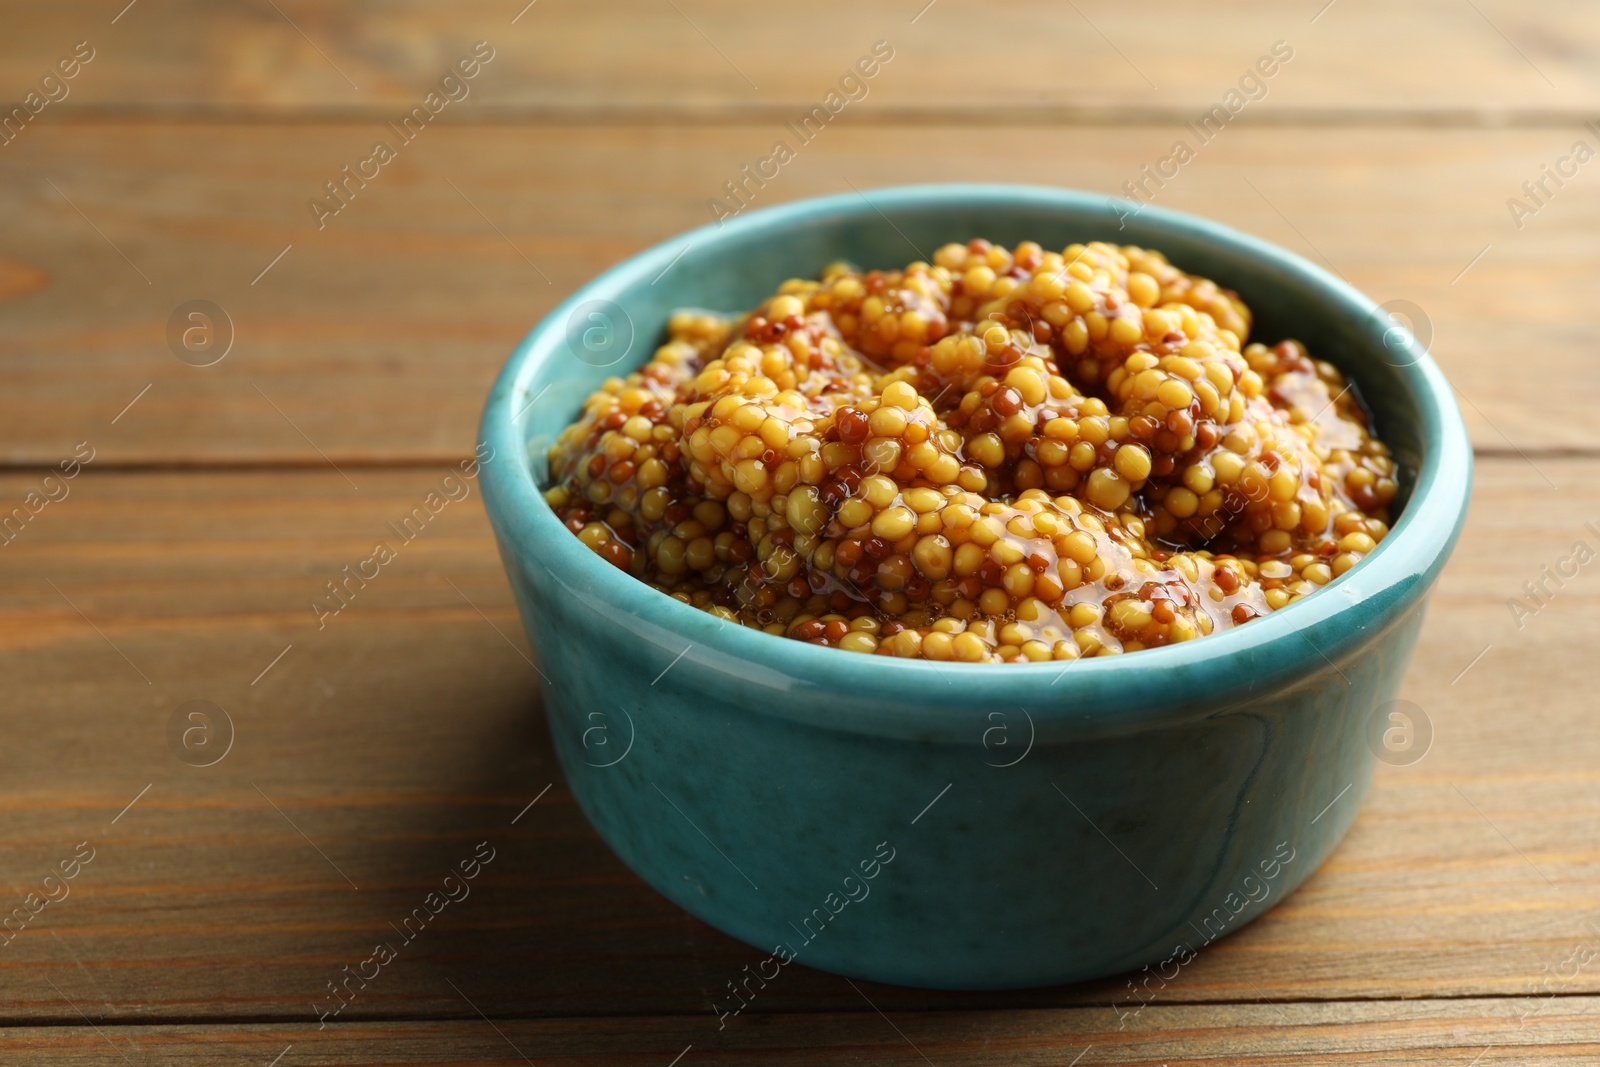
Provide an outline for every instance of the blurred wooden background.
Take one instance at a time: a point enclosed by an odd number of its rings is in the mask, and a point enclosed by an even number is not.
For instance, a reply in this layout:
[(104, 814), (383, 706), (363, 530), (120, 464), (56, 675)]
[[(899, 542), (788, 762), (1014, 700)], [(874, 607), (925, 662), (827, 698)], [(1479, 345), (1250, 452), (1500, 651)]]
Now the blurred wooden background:
[[(1020, 0), (764, 5), (707, 0), (311, 4), (304, 0), (0, 2), (0, 229), (0, 516), (28, 510), (0, 539), (0, 908), (11, 914), (85, 840), (95, 858), (0, 947), (0, 1051), (8, 1064), (677, 1063), (1482, 1064), (1590, 1063), (1600, 1052), (1600, 739), (1592, 720), (1599, 580), (1584, 566), (1540, 606), (1525, 593), (1600, 524), (1600, 344), (1594, 328), (1600, 221), (1600, 8), (1487, 0), (1190, 3)], [(567, 794), (537, 711), (538, 686), (474, 487), (321, 631), (308, 604), (468, 453), (489, 380), (530, 324), (603, 266), (711, 217), (706, 203), (881, 40), (895, 52), (867, 88), (761, 192), (756, 204), (922, 179), (1017, 180), (1119, 192), (1281, 41), (1294, 56), (1156, 199), (1263, 236), (1333, 268), (1379, 301), (1406, 301), (1458, 391), (1480, 455), (1471, 524), (1439, 588), (1405, 693), (1432, 722), (1432, 749), (1414, 765), (1384, 767), (1348, 841), (1299, 892), (1256, 924), (1210, 949), (1122, 1030), (1123, 981), (1009, 994), (946, 994), (873, 986), (798, 968), (720, 1032), (710, 1002), (752, 954), (650, 892), (599, 844)], [(323, 1029), (314, 1004), (483, 839), (497, 850), (466, 901), (453, 905)], [(308, 206), (482, 41), (494, 59), (321, 230)], [(186, 765), (168, 735), (175, 708), (201, 699), (228, 711), (233, 745), (212, 767)], [(174, 357), (168, 319), (193, 299), (225, 310), (234, 342), (220, 363)], [(41, 83), (83, 41), (73, 78)]]

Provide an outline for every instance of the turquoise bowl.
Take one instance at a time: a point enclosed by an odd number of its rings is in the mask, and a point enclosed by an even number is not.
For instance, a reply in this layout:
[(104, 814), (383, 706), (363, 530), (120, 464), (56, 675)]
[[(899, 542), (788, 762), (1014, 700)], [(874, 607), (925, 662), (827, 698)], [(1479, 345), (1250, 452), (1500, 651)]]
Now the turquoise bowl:
[[(537, 663), (554, 745), (573, 793), (593, 826), (628, 867), (688, 912), (752, 946), (749, 969), (731, 975), (714, 1008), (732, 1013), (791, 961), (864, 979), (922, 987), (984, 989), (1049, 985), (1146, 968), (1141, 984), (1170, 981), (1209, 941), (1237, 929), (1286, 896), (1325, 859), (1351, 824), (1383, 748), (1380, 743), (1435, 581), (1462, 527), (1471, 481), (1471, 449), (1448, 382), (1408, 330), (1350, 286), (1285, 250), (1209, 221), (1152, 207), (1127, 216), (1126, 203), (1079, 191), (1003, 185), (925, 185), (800, 201), (705, 226), (636, 255), (583, 286), (526, 337), (493, 387), (483, 420), (485, 501)], [(789, 276), (814, 276), (833, 259), (882, 269), (929, 257), (940, 244), (980, 237), (1007, 244), (1030, 238), (1051, 249), (1094, 238), (1160, 249), (1175, 264), (1237, 290), (1256, 314), (1255, 339), (1298, 338), (1353, 377), (1402, 469), (1403, 509), (1390, 535), (1361, 564), (1317, 593), (1245, 626), (1179, 645), (1064, 664), (962, 665), (860, 655), (770, 636), (689, 608), (602, 562), (565, 529), (542, 499), (548, 446), (598, 384), (647, 361), (674, 308), (748, 309)]]

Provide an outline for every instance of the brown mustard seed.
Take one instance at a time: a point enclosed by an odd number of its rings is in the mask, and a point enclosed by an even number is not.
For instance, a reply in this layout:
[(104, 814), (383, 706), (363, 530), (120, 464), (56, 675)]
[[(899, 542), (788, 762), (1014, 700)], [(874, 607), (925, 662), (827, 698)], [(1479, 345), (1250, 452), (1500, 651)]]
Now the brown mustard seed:
[(548, 501), (569, 530), (605, 560), (682, 601), (745, 625), (852, 652), (965, 662), (1063, 660), (1145, 649), (1204, 636), (1273, 612), (1345, 574), (1387, 534), (1398, 486), (1395, 464), (1342, 375), (1296, 342), (1249, 343), (1251, 313), (1236, 295), (1141, 248), (1095, 243), (1049, 252), (1028, 241), (1011, 250), (977, 238), (901, 270), (864, 272), (834, 264), (817, 280), (789, 280), (743, 320), (682, 311), (670, 320), (667, 340), (640, 371), (607, 381), (551, 449)]

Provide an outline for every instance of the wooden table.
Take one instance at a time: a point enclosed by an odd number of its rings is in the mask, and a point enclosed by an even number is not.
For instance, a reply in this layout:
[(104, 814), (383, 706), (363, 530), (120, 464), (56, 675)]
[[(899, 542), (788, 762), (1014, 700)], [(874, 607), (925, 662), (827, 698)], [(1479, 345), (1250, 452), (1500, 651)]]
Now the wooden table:
[[(315, 5), (306, 0), (11, 2), (0, 8), (0, 99), (19, 102), (81, 41), (92, 54), (0, 151), (0, 517), (26, 509), (0, 539), (0, 911), (25, 908), (0, 950), (0, 1057), (6, 1064), (626, 1063), (1452, 1064), (1593, 1063), (1600, 1054), (1600, 732), (1592, 723), (1600, 578), (1586, 565), (1537, 604), (1524, 591), (1583, 543), (1600, 548), (1600, 364), (1593, 322), (1600, 257), (1600, 164), (1571, 159), (1575, 140), (1600, 149), (1600, 8), (1478, 0), (1190, 3), (1020, 0), (760, 5), (719, 0), (487, 0)], [(756, 204), (924, 179), (1016, 180), (1121, 192), (1282, 41), (1294, 55), (1155, 195), (1155, 203), (1214, 217), (1320, 261), (1416, 320), (1458, 390), (1479, 454), (1472, 519), (1438, 589), (1404, 693), (1432, 722), (1432, 750), (1410, 766), (1384, 766), (1349, 839), (1301, 890), (1260, 921), (1208, 950), (1150, 1005), (1127, 1019), (1124, 981), (1005, 994), (938, 993), (860, 984), (801, 968), (720, 1031), (710, 1001), (751, 952), (672, 907), (624, 868), (585, 824), (554, 763), (524, 642), (476, 493), (453, 505), (324, 627), (309, 604), (468, 453), (490, 377), (528, 326), (599, 268), (712, 216), (708, 204), (882, 40), (894, 58), (756, 197)], [(330, 990), (482, 840), (495, 854), (473, 885), (325, 1026)], [(494, 53), (408, 144), (392, 130), (480, 40)], [(172, 347), (174, 314), (195, 299), (224, 309), (210, 348)], [(399, 147), (332, 215), (325, 185), (370, 157), (378, 139)]]

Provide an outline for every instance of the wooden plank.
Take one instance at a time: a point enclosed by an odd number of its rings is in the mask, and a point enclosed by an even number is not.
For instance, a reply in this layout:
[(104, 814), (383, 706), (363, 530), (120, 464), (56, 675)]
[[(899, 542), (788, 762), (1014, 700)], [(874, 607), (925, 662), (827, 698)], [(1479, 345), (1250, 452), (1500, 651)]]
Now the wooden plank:
[[(10, 402), (0, 430), (0, 462), (52, 464), (88, 439), (106, 464), (422, 462), (467, 454), (487, 384), (519, 337), (560, 298), (610, 263), (711, 218), (708, 199), (784, 132), (782, 126), (451, 127), (447, 115), (318, 230), (307, 201), (386, 131), (374, 122), (297, 126), (185, 123), (54, 123), (0, 154), (0, 389)], [(1158, 195), (1159, 204), (1211, 216), (1328, 263), (1378, 300), (1404, 300), (1424, 310), (1437, 356), (1460, 390), (1476, 443), (1500, 451), (1592, 448), (1599, 443), (1587, 400), (1600, 386), (1595, 336), (1584, 328), (1600, 258), (1600, 183), (1583, 172), (1518, 231), (1504, 201), (1579, 134), (1572, 130), (1228, 129)], [(804, 147), (757, 202), (929, 179), (1017, 180), (1113, 191), (1166, 151), (1178, 128), (999, 127), (983, 132), (952, 126), (842, 127)], [(229, 314), (237, 341), (222, 362), (202, 369), (168, 351), (167, 323), (184, 303), (213, 300)]]
[[(877, 1014), (862, 1004), (859, 1012), (735, 1019), (721, 1032), (711, 1019), (644, 1017), (434, 1022), (400, 1021), (333, 1025), (320, 1031), (313, 1025), (66, 1026), (0, 1029), (0, 1047), (43, 1067), (85, 1067), (155, 1057), (174, 1066), (217, 1063), (386, 1065), (607, 1063), (635, 1067), (704, 1063), (808, 1064), (812, 1063), (986, 1065), (1173, 1067), (1196, 1064), (1385, 1067), (1422, 1062), (1468, 1065), (1476, 1060), (1499, 1067), (1591, 1063), (1600, 1049), (1595, 1027), (1600, 997), (1562, 997), (1547, 1015), (1523, 1028), (1512, 1005), (1497, 999), (1439, 1000), (1375, 1003), (1151, 1007), (1119, 1030), (1114, 1015), (1102, 1008)], [(482, 991), (465, 981), (461, 993), (477, 1001)]]
[[(443, 478), (444, 468), (327, 472), (107, 473), (89, 469), (0, 551), (0, 667), (7, 684), (0, 762), (0, 867), (13, 905), (83, 840), (97, 851), (64, 900), (50, 905), (0, 953), (3, 1020), (78, 1022), (47, 978), (99, 1022), (310, 1018), (345, 964), (354, 965), (480, 840), (497, 851), (469, 898), (445, 913), (346, 1010), (342, 1019), (474, 1016), (443, 979), (458, 981), (482, 1010), (500, 1016), (679, 1014), (710, 1021), (712, 999), (752, 958), (751, 951), (679, 912), (625, 870), (588, 828), (563, 785), (537, 705), (541, 683), (529, 662), (476, 493), (449, 505), (322, 630), (308, 604), (344, 564), (356, 562)], [(1540, 457), (1552, 490), (1519, 458), (1481, 460), (1472, 520), (1439, 588), (1404, 692), (1433, 722), (1433, 749), (1415, 766), (1383, 768), (1347, 842), (1299, 892), (1256, 924), (1204, 951), (1154, 1003), (1492, 995), (1533, 1013), (1538, 989), (1565, 996), (1600, 994), (1600, 969), (1570, 964), (1575, 946), (1600, 944), (1599, 736), (1590, 726), (1600, 586), (1585, 568), (1518, 629), (1506, 602), (1583, 540), (1600, 543), (1600, 460)], [(1001, 995), (861, 987), (884, 1010), (1043, 1008), (1130, 1003), (1122, 980)], [(168, 745), (168, 721), (189, 700), (215, 701), (233, 717), (236, 743), (214, 767), (187, 766)], [(761, 1012), (863, 1011), (860, 995), (836, 977), (795, 966), (783, 986), (764, 991)], [(0, 474), (0, 501), (21, 500), (38, 476)]]
[(8, 31), (0, 45), (6, 99), (19, 98), (74, 42), (89, 40), (97, 52), (60, 108), (389, 114), (407, 110), (478, 40), (490, 42), (497, 56), (473, 88), (473, 106), (496, 111), (582, 114), (634, 109), (717, 114), (793, 111), (815, 105), (877, 40), (889, 41), (895, 54), (861, 103), (888, 114), (1067, 109), (1201, 111), (1209, 109), (1280, 39), (1294, 49), (1294, 58), (1251, 108), (1268, 114), (1281, 111), (1502, 113), (1507, 109), (1590, 113), (1600, 101), (1592, 67), (1600, 50), (1600, 15), (1580, 5), (1548, 9), (1493, 0), (1471, 5), (1445, 0), (1389, 4), (1376, 0), (1302, 0), (1290, 6), (1255, 0), (1201, 6), (1166, 0), (1128, 7), (1097, 0), (1074, 5), (1022, 0), (999, 6), (946, 1), (864, 5), (835, 0), (756, 13), (734, 0), (628, 0), (603, 6), (520, 0), (476, 0), (442, 7), (413, 0), (375, 10), (294, 0), (212, 6), (200, 0), (143, 0), (124, 12), (122, 3), (68, 4), (24, 0), (8, 6)]

